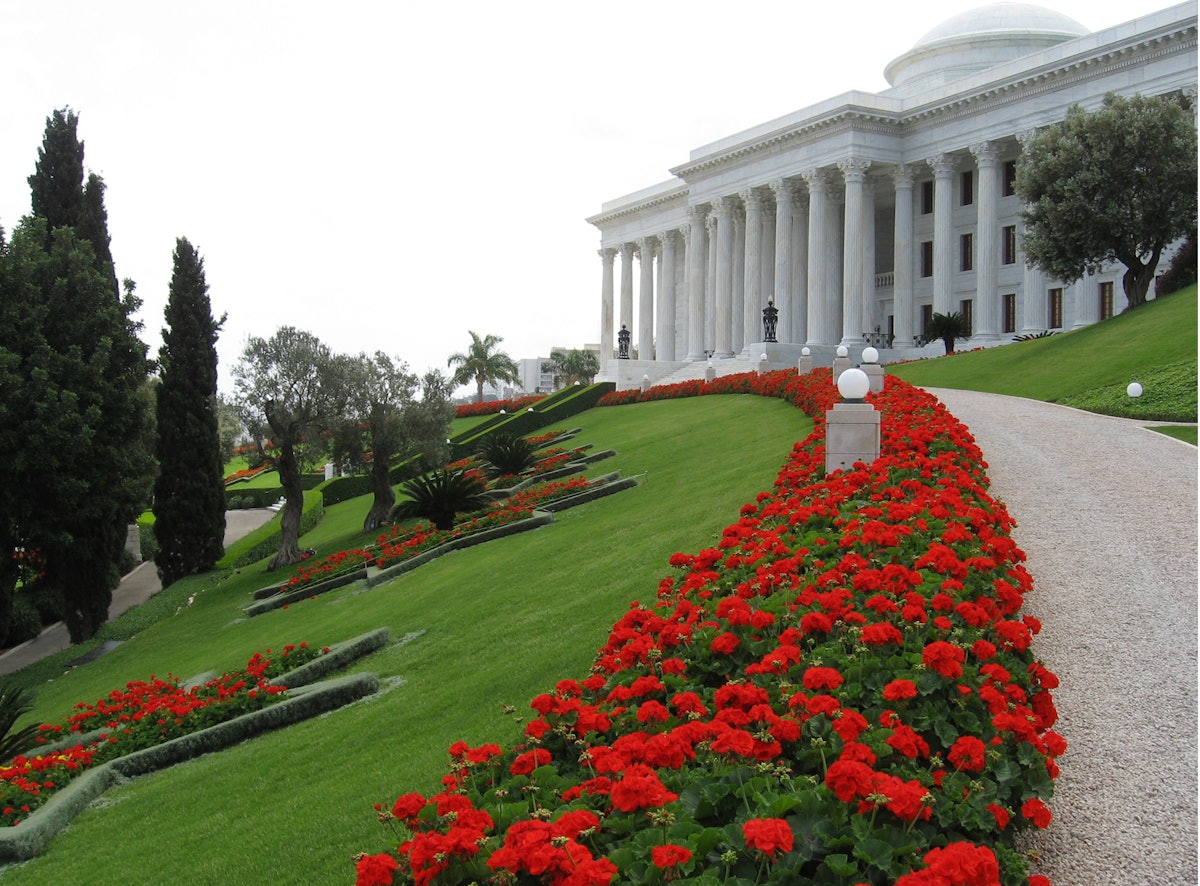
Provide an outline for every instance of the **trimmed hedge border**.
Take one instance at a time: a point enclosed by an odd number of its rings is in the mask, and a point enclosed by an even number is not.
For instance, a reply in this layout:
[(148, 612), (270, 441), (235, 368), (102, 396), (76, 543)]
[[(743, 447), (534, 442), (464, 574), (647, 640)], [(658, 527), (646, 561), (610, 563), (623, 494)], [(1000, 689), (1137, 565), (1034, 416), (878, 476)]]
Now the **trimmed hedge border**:
[[(278, 585), (263, 586), (252, 593), (252, 602), (242, 608), (247, 618), (251, 618), (364, 580), (370, 589), (446, 554), (499, 538), (549, 525), (554, 522), (553, 514), (638, 485), (636, 478), (621, 479), (618, 471), (596, 479), (605, 482), (581, 493), (552, 501), (533, 511), (531, 517), (451, 540), (398, 563), (381, 569), (371, 565), (351, 570), (321, 581), (299, 586), (291, 591), (281, 592)], [(573, 462), (562, 469), (568, 475), (586, 469), (580, 462)], [(615, 451), (609, 450), (587, 457), (594, 461), (615, 455)], [(542, 475), (537, 481), (545, 482), (550, 475)]]
[[(298, 685), (284, 701), (150, 748), (143, 749), (100, 765), (75, 779), (17, 826), (0, 828), (0, 859), (19, 861), (35, 857), (76, 816), (116, 781), (157, 771), (210, 752), (221, 750), (268, 731), (284, 727), (339, 708), (379, 691), (381, 684), (376, 674), (364, 673)], [(386, 644), (390, 635), (386, 627), (335, 646), (323, 657), (291, 673), (302, 675), (314, 664), (330, 658), (330, 667), (342, 667)], [(316, 668), (307, 674), (307, 680), (314, 679), (319, 672)]]

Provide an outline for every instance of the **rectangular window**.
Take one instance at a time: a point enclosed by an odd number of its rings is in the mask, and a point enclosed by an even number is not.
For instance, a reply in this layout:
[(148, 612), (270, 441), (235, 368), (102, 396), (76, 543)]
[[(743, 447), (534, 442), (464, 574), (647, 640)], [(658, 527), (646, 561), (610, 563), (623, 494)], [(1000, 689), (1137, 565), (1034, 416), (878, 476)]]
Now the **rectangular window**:
[(922, 278), (932, 277), (933, 273), (933, 241), (922, 241), (920, 245), (920, 274)]
[(960, 180), (960, 205), (965, 206), (973, 205), (974, 200), (973, 177), (973, 170), (967, 170), (961, 173)]
[(1003, 256), (1003, 264), (1010, 265), (1016, 263), (1017, 257), (1017, 229), (1015, 225), (1009, 225), (1002, 229), (1003, 246), (1002, 250)]
[(973, 234), (967, 233), (960, 236), (960, 271), (971, 271), (973, 268)]
[(1004, 161), (1003, 168), (1003, 196), (1012, 196), (1016, 194), (1016, 176), (1017, 160)]
[(1060, 329), (1063, 325), (1063, 288), (1053, 288), (1049, 290), (1049, 319), (1048, 327), (1052, 329)]
[(931, 180), (921, 182), (921, 215), (927, 215), (933, 213), (934, 197), (934, 182)]
[(973, 331), (974, 327), (973, 318), (973, 299), (960, 300), (960, 312), (966, 320), (968, 329)]
[(1101, 320), (1105, 320), (1110, 319), (1113, 315), (1113, 302), (1114, 282), (1100, 282), (1099, 292), (1100, 306), (1099, 315)]
[(1002, 296), (1003, 308), (1003, 333), (1015, 333), (1016, 329), (1016, 293), (1007, 293)]
[(925, 340), (927, 332), (927, 328), (932, 320), (933, 308), (932, 304), (924, 304), (920, 306), (921, 322), (921, 338)]

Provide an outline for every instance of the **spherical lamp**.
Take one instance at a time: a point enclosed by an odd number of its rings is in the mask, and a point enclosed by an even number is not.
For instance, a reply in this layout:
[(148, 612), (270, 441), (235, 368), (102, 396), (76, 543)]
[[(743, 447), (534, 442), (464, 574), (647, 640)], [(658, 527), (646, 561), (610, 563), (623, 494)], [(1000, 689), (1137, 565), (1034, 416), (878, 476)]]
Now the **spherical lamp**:
[(801, 355), (806, 357), (811, 355), (811, 349), (807, 346), (802, 348)]
[(1130, 398), (1137, 398), (1143, 395), (1143, 386), (1139, 383), (1135, 381), (1130, 383), (1127, 388), (1127, 393)]
[(846, 402), (862, 402), (870, 389), (870, 379), (861, 369), (851, 368), (842, 372), (837, 381), (838, 391)]
[(868, 346), (862, 352), (862, 363), (873, 364), (878, 363), (879, 357), (878, 349)]
[(838, 346), (836, 353), (838, 358), (847, 358), (849, 353), (847, 346)]

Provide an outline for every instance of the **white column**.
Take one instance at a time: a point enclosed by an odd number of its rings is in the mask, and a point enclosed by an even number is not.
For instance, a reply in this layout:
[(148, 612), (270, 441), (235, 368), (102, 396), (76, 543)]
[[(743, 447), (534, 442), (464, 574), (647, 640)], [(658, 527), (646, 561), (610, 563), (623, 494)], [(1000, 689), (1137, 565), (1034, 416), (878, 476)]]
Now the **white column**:
[(707, 278), (706, 245), (707, 239), (706, 222), (707, 208), (693, 205), (688, 210), (690, 222), (687, 253), (688, 259), (688, 348), (686, 360), (697, 361), (704, 358), (705, 294), (705, 285)]
[(722, 197), (715, 201), (713, 214), (716, 221), (717, 250), (716, 263), (714, 341), (714, 357), (725, 358), (733, 356), (731, 344), (732, 274), (734, 230), (732, 215), (734, 206), (730, 197)]
[(869, 177), (863, 184), (863, 203), (862, 226), (863, 260), (862, 320), (864, 331), (873, 331), (876, 326), (880, 326), (880, 315), (876, 287), (876, 241), (875, 204), (876, 182)]
[(775, 268), (773, 292), (764, 294), (772, 296), (776, 307), (780, 313), (780, 321), (776, 337), (784, 342), (796, 341), (790, 336), (793, 325), (794, 308), (793, 291), (791, 285), (791, 248), (793, 200), (795, 189), (794, 183), (783, 178), (770, 182), (770, 187), (775, 196)]
[(787, 340), (793, 343), (802, 343), (808, 341), (808, 255), (809, 221), (808, 196), (797, 188), (793, 195), (790, 253), (790, 286), (792, 310), (788, 326), (790, 333)]
[(675, 317), (673, 321), (674, 340), (673, 351), (675, 360), (685, 359), (688, 351), (689, 282), (688, 263), (688, 247), (691, 225), (685, 222), (678, 229), (677, 244), (675, 260), (675, 279), (676, 283), (675, 306)]
[(1072, 328), (1079, 328), (1099, 322), (1099, 293), (1098, 278), (1093, 274), (1085, 272), (1084, 276), (1075, 282), (1071, 288), (1074, 305), (1074, 320)]
[(826, 172), (821, 169), (810, 169), (803, 174), (809, 190), (809, 219), (807, 291), (808, 299), (808, 330), (807, 343), (811, 345), (830, 344), (821, 337), (825, 328), (826, 304), (828, 293), (826, 250), (826, 207), (827, 187)]
[(633, 261), (634, 243), (624, 243), (619, 246), (622, 260), (621, 271), (619, 317), (619, 324), (627, 329), (632, 333), (633, 329)]
[(654, 257), (656, 245), (653, 239), (644, 237), (637, 240), (636, 244), (638, 249), (640, 266), (639, 305), (636, 340), (639, 360), (649, 360), (654, 358), (654, 346), (653, 342), (654, 328), (653, 316), (654, 300)]
[[(761, 287), (763, 216), (763, 201), (761, 192), (753, 188), (740, 192), (746, 210), (746, 237), (744, 271), (744, 306), (743, 319), (744, 345), (748, 347), (749, 343), (762, 341), (762, 309), (766, 301)], [(757, 357), (747, 352), (751, 359)]]
[[(764, 203), (763, 222), (763, 232), (761, 256), (761, 291), (765, 294), (773, 294), (775, 289), (775, 265), (776, 217), (768, 203)], [(769, 200), (769, 196), (765, 198)]]
[(662, 256), (659, 264), (660, 272), (660, 283), (658, 294), (656, 336), (657, 343), (656, 360), (675, 361), (676, 317), (675, 295), (676, 285), (676, 231), (668, 230), (657, 235), (662, 247)]
[(841, 345), (857, 345), (863, 342), (863, 316), (862, 312), (864, 265), (863, 228), (863, 189), (870, 162), (851, 157), (837, 162), (845, 181), (845, 197), (842, 318)]
[(906, 348), (915, 346), (913, 334), (914, 322), (914, 289), (913, 190), (915, 177), (914, 169), (901, 163), (892, 171), (895, 185), (894, 241), (893, 348)]
[(953, 175), (957, 167), (957, 158), (947, 154), (938, 154), (926, 161), (933, 171), (935, 176), (934, 193), (933, 308), (935, 313), (948, 314), (953, 312), (953, 296), (954, 250), (952, 217), (953, 205)]
[[(1034, 335), (1046, 330), (1048, 326), (1047, 282), (1044, 275), (1039, 268), (1025, 264), (1023, 277), (1021, 310), (1022, 318), (1021, 334)], [(1037, 133), (1036, 128), (1017, 131), (1016, 136), (1024, 150)], [(1025, 225), (1023, 219), (1018, 219), (1018, 244), (1023, 242)], [(1019, 260), (1024, 261), (1024, 250), (1020, 249)]]
[(602, 275), (600, 345), (600, 373), (605, 374), (607, 362), (613, 358), (614, 344), (614, 261), (617, 249), (606, 247), (597, 251), (602, 261)]
[(974, 337), (981, 340), (1000, 340), (1001, 308), (998, 289), (998, 252), (1000, 247), (997, 212), (1000, 184), (997, 145), (991, 141), (971, 145), (970, 150), (975, 157), (978, 169), (977, 206), (977, 225), (975, 237), (977, 297), (974, 314)]
[(744, 284), (746, 224), (743, 210), (739, 205), (732, 208), (733, 238), (731, 313), (730, 317), (731, 333), (731, 351), (734, 355), (740, 352), (744, 343)]
[(841, 188), (831, 185), (827, 192), (825, 212), (826, 238), (826, 270), (827, 288), (825, 312), (825, 325), (821, 335), (821, 341), (830, 344), (836, 344), (840, 340), (842, 328), (842, 256), (844, 252), (842, 213), (844, 198), (844, 194)]
[(710, 213), (706, 220), (707, 238), (707, 279), (705, 291), (706, 297), (704, 319), (704, 346), (706, 354), (711, 355), (715, 350), (716, 299), (717, 277), (717, 255), (718, 251), (717, 234), (716, 202), (710, 205)]

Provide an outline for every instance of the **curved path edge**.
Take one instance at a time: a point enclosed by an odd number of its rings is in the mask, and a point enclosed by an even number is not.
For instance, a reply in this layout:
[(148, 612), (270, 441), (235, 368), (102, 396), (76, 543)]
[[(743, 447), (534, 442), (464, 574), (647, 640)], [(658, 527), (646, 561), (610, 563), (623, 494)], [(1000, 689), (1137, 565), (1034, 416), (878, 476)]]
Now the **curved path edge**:
[(1035, 868), (1058, 886), (1097, 886), (1197, 882), (1197, 449), (1146, 428), (1156, 423), (1103, 416), (1053, 404), (993, 394), (945, 389), (929, 389), (970, 431), (988, 463), (991, 495), (1003, 502), (1017, 522), (1012, 537), (1026, 553), (1035, 588), (1027, 599), (1027, 611), (1043, 622), (1033, 649), (1062, 682), (1053, 695), (1060, 717), (1056, 728), (1069, 742), (1051, 806), (1055, 821), (1028, 846), (1041, 857)]

